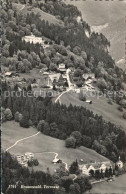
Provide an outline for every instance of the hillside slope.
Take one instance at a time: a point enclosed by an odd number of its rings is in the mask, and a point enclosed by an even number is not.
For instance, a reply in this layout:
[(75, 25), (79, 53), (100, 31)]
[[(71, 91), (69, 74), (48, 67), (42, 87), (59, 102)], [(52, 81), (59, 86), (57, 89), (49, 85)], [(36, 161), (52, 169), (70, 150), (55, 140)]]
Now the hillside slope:
[[(125, 52), (125, 43), (124, 45), (125, 39), (125, 35), (126, 31), (125, 24), (125, 15), (126, 5), (125, 1), (93, 1), (95, 0), (87, 1), (71, 1), (69, 0), (65, 3), (70, 4), (72, 4), (78, 7), (78, 9), (82, 12), (82, 16), (84, 20), (88, 22), (93, 28), (96, 31), (102, 32), (110, 41), (111, 42), (111, 46), (110, 51), (114, 59), (117, 61), (123, 58), (124, 58)], [(106, 28), (104, 28), (104, 25), (106, 25)], [(100, 29), (99, 27), (100, 25)]]
[(33, 12), (35, 14), (36, 14), (40, 15), (41, 19), (49, 22), (49, 24), (53, 24), (62, 26), (63, 25), (65, 24), (60, 20), (58, 19), (54, 16), (50, 14), (45, 12), (42, 10), (38, 8), (28, 6), (20, 4), (21, 3), (16, 4), (18, 3), (13, 3), (13, 7), (17, 10), (21, 11), (22, 13), (26, 15), (27, 14), (29, 14)]
[[(34, 170), (40, 170), (45, 171), (49, 167), (52, 173), (57, 167), (53, 164), (52, 163), (52, 159), (53, 161), (55, 155), (48, 152), (55, 152), (59, 154), (59, 158), (65, 162), (69, 165), (74, 161), (77, 159), (79, 160), (79, 159), (83, 158), (84, 162), (88, 162), (95, 161), (99, 162), (100, 161), (107, 161), (108, 159), (104, 157), (92, 150), (82, 146), (79, 148), (75, 149), (69, 148), (69, 149), (65, 147), (65, 141), (61, 140), (47, 136), (43, 134), (39, 134), (39, 136), (34, 137), (30, 139), (25, 140), (19, 143), (9, 151), (10, 153), (15, 154), (23, 154), (26, 152), (33, 152), (35, 156), (35, 158), (37, 158), (39, 162), (39, 166), (34, 168), (36, 169)], [(26, 129), (19, 126), (18, 123), (14, 122), (15, 121), (11, 121), (9, 122), (3, 123), (2, 142), (2, 147), (4, 150), (9, 146), (13, 144), (17, 139), (21, 139), (23, 137), (34, 134), (36, 130), (32, 127), (26, 130)], [(29, 133), (31, 130), (31, 134)], [(28, 133), (27, 134), (27, 135), (24, 134)]]
[(93, 104), (88, 104), (90, 103), (83, 102), (79, 100), (78, 94), (72, 93), (69, 92), (61, 97), (61, 102), (62, 104), (66, 104), (68, 107), (71, 103), (73, 105), (86, 107), (88, 109), (92, 111), (93, 111), (94, 114), (98, 114), (99, 116), (103, 116), (103, 118), (107, 121), (111, 122), (118, 126), (121, 126), (126, 132), (125, 121), (122, 117), (122, 111), (121, 113), (118, 109), (118, 105), (114, 103), (111, 105), (107, 103), (107, 98), (103, 97), (98, 98), (96, 97), (88, 97), (88, 100), (92, 100)]

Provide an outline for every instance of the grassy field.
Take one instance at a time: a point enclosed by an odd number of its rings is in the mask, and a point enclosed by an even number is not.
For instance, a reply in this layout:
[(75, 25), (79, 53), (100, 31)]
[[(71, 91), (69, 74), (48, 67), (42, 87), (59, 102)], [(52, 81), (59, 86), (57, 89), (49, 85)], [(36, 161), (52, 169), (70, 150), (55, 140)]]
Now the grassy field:
[(93, 185), (93, 187), (89, 193), (89, 191), (85, 193), (88, 194), (94, 194), (92, 193), (96, 194), (94, 193), (101, 194), (113, 194), (111, 193), (116, 194), (125, 194), (126, 190), (126, 186), (125, 182), (126, 178), (126, 174), (122, 175), (118, 177), (115, 177), (115, 181), (111, 182), (106, 182), (100, 183)]
[[(59, 154), (58, 158), (62, 160), (68, 164), (69, 165), (74, 161), (77, 159), (82, 159), (86, 162), (97, 161), (107, 161), (107, 159), (94, 151), (90, 149), (83, 147), (83, 146), (77, 149), (69, 149), (65, 148), (65, 143), (63, 140), (59, 140), (45, 135), (44, 134), (40, 134), (36, 136), (18, 143), (16, 146), (9, 150), (10, 153), (15, 154), (23, 154), (26, 152), (33, 152), (35, 156), (35, 158), (37, 158), (39, 162), (39, 166), (33, 168), (36, 170), (41, 170), (46, 171), (47, 167), (49, 167), (50, 171), (50, 172), (54, 172), (54, 170), (58, 167), (58, 163), (57, 165), (52, 164), (52, 160), (54, 159), (55, 155), (54, 153), (47, 153), (50, 152), (55, 152)], [(4, 150), (15, 143), (18, 140), (24, 137), (26, 137), (34, 134), (38, 131), (37, 130), (31, 127), (28, 129), (22, 128), (16, 123), (12, 121), (4, 123), (3, 122), (2, 131), (2, 147)]]
[(8, 148), (8, 147), (12, 145), (18, 140), (22, 138), (24, 138), (28, 136), (33, 135), (36, 133), (36, 129), (31, 127), (32, 128), (24, 129), (26, 128), (22, 128), (18, 125), (20, 124), (13, 121), (9, 121), (11, 122), (6, 122), (2, 124), (2, 149), (4, 150)]
[(42, 20), (48, 21), (50, 24), (54, 24), (61, 25), (61, 26), (65, 24), (60, 20), (58, 19), (54, 16), (48, 13), (44, 12), (45, 11), (38, 9), (40, 8), (33, 8), (29, 6), (27, 6), (23, 7), (23, 5), (18, 3), (17, 5), (17, 3), (13, 3), (13, 5), (15, 8), (16, 9), (19, 11), (20, 11), (24, 14), (27, 15), (25, 14), (34, 12), (35, 14), (39, 14)]
[(74, 105), (81, 106), (85, 107), (90, 110), (93, 111), (94, 114), (102, 115), (105, 120), (108, 121), (109, 121), (119, 126), (123, 127), (126, 132), (125, 120), (122, 117), (122, 112), (121, 112), (117, 109), (118, 107), (118, 105), (114, 103), (113, 104), (113, 105), (108, 104), (108, 99), (104, 97), (99, 98), (99, 99), (96, 97), (90, 97), (87, 99), (92, 100), (93, 104), (89, 104), (85, 102), (80, 101), (77, 93), (70, 92), (65, 94), (61, 97), (61, 103), (66, 104), (67, 106), (71, 104), (72, 103)]
[(40, 69), (34, 68), (32, 70), (31, 69), (29, 73), (19, 73), (20, 77), (22, 77), (26, 79), (32, 79), (30, 78), (35, 79), (36, 79), (36, 80), (40, 78), (42, 78), (42, 73), (40, 73)]

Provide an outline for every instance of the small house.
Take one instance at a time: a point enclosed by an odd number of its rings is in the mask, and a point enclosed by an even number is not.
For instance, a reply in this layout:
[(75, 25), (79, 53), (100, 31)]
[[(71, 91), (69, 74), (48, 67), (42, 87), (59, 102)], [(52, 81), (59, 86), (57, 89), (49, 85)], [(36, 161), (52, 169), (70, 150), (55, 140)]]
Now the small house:
[(57, 158), (55, 158), (52, 162), (52, 163), (57, 164), (58, 163), (62, 163), (62, 160), (61, 160)]
[(92, 101), (91, 100), (87, 100), (84, 102), (91, 104), (92, 104)]
[(66, 72), (65, 64), (61, 63), (60, 65), (59, 63), (59, 68), (58, 68), (60, 72)]
[(6, 72), (5, 75), (5, 77), (10, 77), (14, 76), (14, 73), (12, 72)]
[(26, 159), (30, 160), (34, 158), (34, 154), (30, 152), (26, 152), (25, 155)]

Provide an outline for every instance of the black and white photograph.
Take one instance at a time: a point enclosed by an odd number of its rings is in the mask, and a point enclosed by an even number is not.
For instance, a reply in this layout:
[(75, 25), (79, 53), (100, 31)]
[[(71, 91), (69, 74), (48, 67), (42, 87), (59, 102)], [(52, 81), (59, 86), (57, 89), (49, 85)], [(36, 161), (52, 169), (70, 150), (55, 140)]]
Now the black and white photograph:
[(0, 45), (1, 51), (0, 55), (1, 65), (1, 161), (1, 194), (126, 194), (126, 0), (1, 0), (0, 7)]

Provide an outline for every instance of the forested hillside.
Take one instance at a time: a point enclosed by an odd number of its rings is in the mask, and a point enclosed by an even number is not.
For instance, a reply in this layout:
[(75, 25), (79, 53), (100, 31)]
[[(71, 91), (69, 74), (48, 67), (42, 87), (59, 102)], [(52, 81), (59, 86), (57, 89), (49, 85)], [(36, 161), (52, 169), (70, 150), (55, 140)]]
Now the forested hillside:
[[(102, 33), (106, 36), (108, 40), (110, 40), (111, 45), (110, 49), (109, 49), (112, 56), (115, 60), (116, 62), (124, 58), (125, 54), (125, 44), (124, 46), (126, 30), (125, 25), (125, 15), (126, 5), (125, 1), (97, 1), (97, 2), (93, 0), (87, 1), (75, 1), (67, 0), (66, 3), (69, 4), (76, 6), (82, 14), (83, 19), (87, 22), (88, 22), (91, 27), (97, 31), (97, 32)], [(123, 59), (122, 63), (123, 67), (124, 65), (124, 71), (126, 68), (125, 61)]]
[[(104, 84), (108, 87), (120, 88), (124, 89), (124, 83), (123, 85), (125, 75), (122, 70), (115, 66), (115, 63), (108, 51), (108, 47), (110, 46), (110, 43), (104, 35), (96, 33), (95, 32), (91, 33), (90, 26), (83, 20), (80, 12), (75, 6), (71, 5), (67, 5), (63, 2), (51, 1), (46, 1), (46, 3), (39, 1), (34, 2), (30, 1), (26, 6), (22, 0), (20, 5), (25, 5), (25, 15), (23, 11), (19, 11), (15, 9), (15, 5), (18, 1), (8, 1), (7, 5), (4, 0), (2, 6), (3, 7), (1, 16), (3, 21), (4, 33), (2, 36), (2, 42), (3, 46), (2, 53), (3, 54), (2, 61), (4, 66), (8, 67), (11, 71), (13, 70), (21, 72), (29, 72), (32, 68), (37, 67), (41, 67), (44, 63), (48, 68), (53, 62), (56, 66), (61, 62), (53, 59), (56, 58), (56, 52), (63, 51), (61, 52), (62, 58), (62, 62), (66, 62), (69, 66), (73, 66), (78, 69), (82, 70), (82, 73), (86, 73), (90, 71), (95, 73), (96, 77), (104, 79)], [(22, 42), (22, 38), (27, 35), (30, 35), (31, 33), (39, 37), (45, 36), (56, 43), (50, 48), (51, 55), (43, 50), (42, 46), (38, 44), (34, 45), (29, 43)], [(61, 25), (50, 23), (46, 20), (46, 18), (42, 20), (40, 15), (33, 9), (35, 8), (41, 10), (47, 13), (56, 17), (64, 23), (64, 25)], [(80, 56), (80, 59), (75, 59), (69, 54), (69, 50), (74, 53), (78, 56)], [(57, 50), (55, 46), (56, 45), (60, 46)], [(15, 4), (12, 2), (16, 2)]]
[[(123, 118), (126, 119), (126, 112), (122, 111), (126, 108), (126, 98), (123, 92), (126, 88), (126, 75), (121, 69), (116, 66), (114, 61), (109, 52), (110, 43), (106, 37), (101, 33), (92, 32), (88, 23), (82, 18), (82, 14), (75, 6), (66, 4), (65, 1), (53, 0), (3, 0), (2, 3), (1, 17), (3, 26), (2, 39), (2, 68), (3, 72), (2, 81), (2, 122), (14, 120), (22, 127), (26, 130), (31, 126), (37, 128), (41, 133), (58, 139), (65, 140), (65, 146), (69, 149), (84, 146), (91, 149), (104, 156), (115, 163), (116, 163), (120, 155), (122, 162), (126, 162), (126, 135), (122, 128), (117, 126), (110, 122), (105, 121), (102, 117), (83, 107), (75, 106), (71, 104), (68, 106), (57, 103), (62, 95), (71, 90), (80, 89), (80, 100), (84, 101), (85, 97), (81, 95), (81, 88), (87, 86), (86, 81), (92, 82), (87, 89), (93, 88), (99, 94), (105, 91), (112, 91), (112, 95), (108, 102), (112, 105), (111, 98), (119, 104), (119, 109), (123, 114)], [(42, 192), (44, 194), (81, 194), (92, 188), (88, 178), (81, 174), (74, 179), (69, 176), (69, 170), (61, 167), (57, 175), (57, 170), (51, 176), (48, 168), (46, 173), (39, 171), (38, 172), (30, 171), (26, 168), (22, 168), (14, 158), (8, 153), (3, 153), (3, 192), (6, 194), (18, 193), (39, 194)], [(37, 190), (20, 190), (20, 184), (31, 185), (59, 185), (59, 190), (46, 189)], [(59, 95), (54, 104), (48, 92), (55, 92)], [(34, 90), (41, 90), (45, 92), (45, 97), (35, 96)], [(9, 185), (17, 185), (16, 189), (8, 188)], [(50, 85), (43, 83), (43, 80), (52, 82)], [(25, 40), (32, 36), (32, 42)], [(84, 78), (84, 74), (88, 74), (89, 78)], [(58, 88), (54, 87), (57, 82)], [(93, 79), (89, 77), (93, 74)], [(120, 89), (122, 96), (119, 95)]]
[[(2, 14), (2, 19), (4, 28), (4, 32), (2, 36), (2, 41), (3, 47), (2, 52), (3, 56), (2, 58), (4, 66), (9, 67), (10, 70), (18, 71), (22, 73), (29, 72), (32, 68), (42, 66), (42, 63), (51, 70), (55, 70), (56, 65), (64, 61), (67, 67), (73, 67), (76, 69), (79, 76), (83, 73), (89, 72), (89, 70), (94, 73), (97, 78), (102, 78), (102, 84), (103, 88), (111, 88), (111, 86), (116, 90), (124, 89), (122, 82), (125, 81), (124, 73), (120, 69), (116, 67), (112, 58), (108, 52), (109, 42), (103, 34), (91, 33), (90, 26), (82, 19), (80, 11), (72, 5), (67, 5), (63, 2), (51, 1), (46, 1), (46, 3), (39, 1), (29, 1), (29, 3), (24, 1), (7, 1), (3, 1), (2, 6), (3, 7)], [(116, 141), (117, 139), (121, 142), (121, 139), (124, 134), (117, 128), (113, 125), (109, 123), (105, 123), (101, 117), (94, 116), (92, 112), (83, 109), (76, 108), (71, 106), (67, 109), (66, 107), (61, 107), (58, 105), (53, 105), (49, 103), (49, 107), (45, 108), (45, 101), (41, 102), (41, 100), (19, 98), (11, 97), (4, 99), (3, 106), (10, 109), (12, 111), (13, 117), (16, 112), (22, 113), (24, 117), (31, 120), (33, 124), (37, 125), (42, 120), (48, 121), (46, 134), (59, 138), (64, 139), (70, 135), (74, 131), (78, 131), (88, 138), (90, 143), (89, 147), (106, 156), (113, 160), (116, 160), (119, 154), (120, 149), (122, 152), (123, 145)], [(50, 52), (45, 51), (40, 44), (32, 44), (22, 41), (22, 37), (29, 35), (32, 33), (36, 36), (40, 37), (45, 36), (56, 43), (50, 48)], [(29, 14), (28, 9), (32, 10), (35, 7), (45, 12), (56, 16), (64, 22), (64, 26), (53, 24), (41, 19), (40, 15), (31, 11)], [(115, 146), (112, 150), (108, 149), (104, 142), (105, 139), (108, 134), (114, 136)], [(15, 9), (14, 2), (26, 7), (26, 14), (23, 16), (23, 11), (19, 12)], [(70, 107), (74, 118), (73, 120), (69, 115), (67, 119), (63, 112), (64, 111), (70, 113)], [(5, 82), (3, 85), (3, 91), (10, 90)], [(77, 116), (81, 110), (85, 112), (80, 115), (80, 120)], [(61, 57), (57, 59), (56, 52), (60, 53)], [(54, 133), (53, 130), (48, 127), (48, 124), (55, 128)], [(41, 108), (38, 108), (38, 103), (42, 104)], [(103, 142), (99, 141), (102, 135)], [(122, 136), (118, 139), (117, 134)], [(63, 118), (60, 113), (59, 109), (62, 112)], [(53, 109), (56, 111), (49, 113)], [(75, 121), (75, 126), (71, 122)], [(70, 53), (74, 53), (71, 56)], [(55, 120), (59, 118), (59, 121)], [(111, 145), (112, 141), (109, 142)], [(56, 106), (59, 106), (57, 109)]]
[[(82, 107), (78, 107), (70, 105), (68, 108), (64, 105), (54, 104), (52, 103), (50, 98), (46, 98), (44, 99), (40, 97), (36, 99), (37, 98), (31, 97), (33, 98), (23, 97), (23, 95), (20, 97), (16, 97), (16, 96), (4, 98), (3, 101), (3, 107), (8, 108), (12, 111), (12, 117), (9, 119), (15, 118), (16, 121), (19, 122), (22, 127), (28, 127), (31, 125), (37, 126), (38, 130), (47, 135), (57, 138), (61, 139), (65, 139), (70, 136), (71, 136), (72, 132), (78, 131), (75, 139), (71, 139), (68, 147), (74, 147), (83, 145), (83, 146), (94, 149), (97, 152), (113, 161), (117, 161), (119, 155), (121, 155), (122, 160), (124, 161), (126, 160), (125, 156), (126, 146), (126, 137), (125, 132), (120, 129), (122, 128), (117, 127), (113, 124), (109, 122), (105, 122), (101, 116), (95, 115), (90, 111)], [(3, 118), (5, 118), (4, 113), (5, 110), (3, 109), (2, 114), (3, 112)], [(71, 141), (75, 141), (72, 144)], [(76, 138), (78, 139), (76, 143)], [(22, 118), (20, 121), (20, 117)]]

